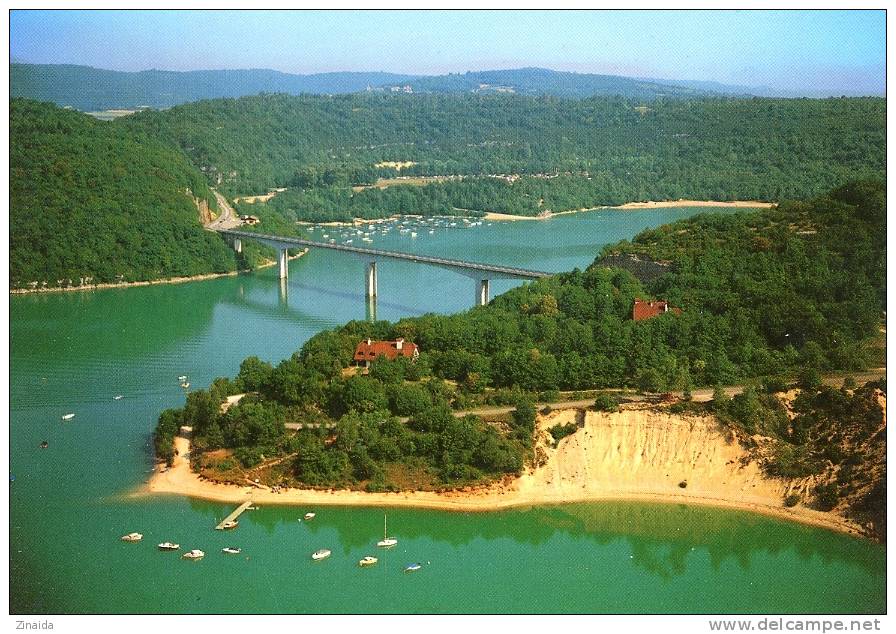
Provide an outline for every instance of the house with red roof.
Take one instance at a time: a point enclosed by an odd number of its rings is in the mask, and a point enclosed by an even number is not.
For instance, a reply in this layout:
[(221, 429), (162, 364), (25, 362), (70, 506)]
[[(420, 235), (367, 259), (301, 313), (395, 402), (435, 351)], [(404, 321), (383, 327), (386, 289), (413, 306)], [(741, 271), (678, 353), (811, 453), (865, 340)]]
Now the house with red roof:
[(369, 367), (371, 362), (379, 356), (385, 356), (390, 360), (394, 360), (400, 357), (410, 358), (415, 361), (419, 356), (419, 350), (417, 344), (406, 342), (402, 337), (394, 341), (375, 341), (368, 339), (361, 341), (357, 346), (353, 358), (354, 362), (365, 367)]
[(632, 318), (636, 321), (643, 321), (669, 312), (678, 315), (683, 311), (679, 308), (670, 306), (668, 302), (664, 300), (643, 300), (636, 298), (633, 305)]

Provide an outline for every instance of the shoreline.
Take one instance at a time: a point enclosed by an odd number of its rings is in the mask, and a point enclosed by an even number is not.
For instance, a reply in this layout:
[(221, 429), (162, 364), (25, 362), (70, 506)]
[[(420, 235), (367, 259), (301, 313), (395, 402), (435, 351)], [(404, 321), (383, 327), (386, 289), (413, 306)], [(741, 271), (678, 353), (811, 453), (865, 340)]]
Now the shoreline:
[(613, 206), (608, 205), (555, 212), (550, 212), (544, 215), (532, 216), (515, 215), (496, 212), (485, 212), (484, 219), (494, 221), (545, 220), (555, 217), (595, 211), (610, 210), (639, 210), (684, 207), (752, 208), (757, 209), (774, 207), (777, 203), (754, 201), (704, 201), (679, 199), (672, 201), (659, 201), (631, 202)]
[[(320, 505), (415, 508), (456, 512), (485, 512), (515, 508), (591, 502), (626, 501), (707, 506), (749, 512), (865, 538), (862, 527), (839, 515), (798, 506), (784, 507), (783, 493), (807, 483), (766, 478), (756, 465), (730, 466), (743, 451), (726, 443), (713, 423), (640, 410), (625, 410), (613, 415), (585, 412), (585, 427), (559, 443), (557, 448), (547, 448), (548, 461), (514, 479), (479, 487), (470, 487), (446, 492), (414, 491), (372, 493), (353, 490), (286, 489), (276, 494), (267, 487), (249, 481), (244, 485), (218, 483), (200, 477), (189, 468), (190, 439), (178, 435), (174, 440), (178, 453), (171, 468), (158, 465), (148, 482), (126, 495), (131, 498), (161, 495), (177, 495), (217, 502), (238, 504), (250, 500), (259, 505), (294, 506)], [(661, 437), (684, 438), (694, 433), (697, 424), (694, 453), (698, 458), (685, 474), (677, 457), (659, 455), (652, 466), (631, 468), (632, 460), (642, 460), (645, 449)], [(559, 421), (570, 421), (583, 414), (578, 410), (558, 410), (539, 421), (540, 444), (544, 445), (545, 429)], [(617, 443), (632, 455), (627, 459), (617, 455), (605, 445)], [(679, 479), (689, 482), (687, 488), (680, 488)], [(676, 477), (663, 472), (678, 470)]]
[[(28, 289), (9, 289), (9, 295), (19, 295), (64, 292), (93, 291), (120, 288), (142, 287), (149, 286), (175, 284), (231, 277), (248, 274), (261, 269), (270, 268), (278, 263), (275, 261), (267, 261), (252, 269), (241, 269), (229, 272), (201, 274), (193, 276), (189, 276), (130, 282), (119, 282), (63, 287), (52, 287)], [(308, 251), (307, 248), (302, 252), (287, 259), (294, 260), (303, 256)]]

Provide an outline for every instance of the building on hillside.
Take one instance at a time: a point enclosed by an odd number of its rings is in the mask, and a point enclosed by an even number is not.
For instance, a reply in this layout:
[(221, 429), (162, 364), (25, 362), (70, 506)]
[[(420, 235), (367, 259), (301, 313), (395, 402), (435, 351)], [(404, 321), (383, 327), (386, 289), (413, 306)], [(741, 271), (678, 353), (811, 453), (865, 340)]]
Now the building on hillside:
[(259, 223), (260, 219), (253, 215), (240, 215), (240, 219), (244, 224), (251, 225), (255, 225)]
[(632, 314), (633, 321), (641, 321), (662, 315), (668, 312), (678, 315), (683, 311), (679, 308), (670, 306), (668, 302), (664, 300), (654, 300), (656, 301), (643, 300), (635, 298)]
[(406, 341), (401, 338), (394, 341), (375, 341), (368, 339), (360, 342), (356, 348), (353, 359), (355, 363), (364, 367), (369, 367), (371, 362), (379, 356), (385, 356), (390, 360), (394, 360), (400, 357), (410, 358), (415, 361), (419, 356), (419, 350), (417, 345)]

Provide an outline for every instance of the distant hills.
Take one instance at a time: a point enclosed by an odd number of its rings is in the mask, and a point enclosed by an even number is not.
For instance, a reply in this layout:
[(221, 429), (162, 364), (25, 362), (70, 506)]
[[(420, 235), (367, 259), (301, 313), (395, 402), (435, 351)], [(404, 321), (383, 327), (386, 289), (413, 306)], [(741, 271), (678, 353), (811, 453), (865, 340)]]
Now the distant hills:
[(536, 68), (472, 72), (434, 76), (419, 76), (377, 72), (340, 72), (300, 75), (264, 69), (188, 71), (184, 72), (155, 70), (124, 72), (99, 69), (87, 66), (13, 63), (11, 67), (11, 96), (50, 102), (83, 111), (147, 107), (161, 109), (204, 99), (252, 95), (260, 93), (315, 94), (338, 94), (365, 91), (431, 93), (502, 93), (534, 96), (547, 95), (570, 98), (612, 95), (647, 101), (662, 97), (691, 98), (726, 95), (745, 96), (744, 88), (708, 82), (669, 81), (631, 78), (611, 75), (583, 74)]

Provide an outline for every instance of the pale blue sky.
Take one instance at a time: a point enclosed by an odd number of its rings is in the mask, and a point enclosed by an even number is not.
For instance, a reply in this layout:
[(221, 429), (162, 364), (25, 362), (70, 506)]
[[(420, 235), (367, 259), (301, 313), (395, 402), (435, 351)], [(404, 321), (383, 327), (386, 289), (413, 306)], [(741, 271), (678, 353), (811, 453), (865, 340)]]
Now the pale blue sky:
[(145, 11), (12, 11), (10, 26), (10, 47), (13, 61), (84, 64), (113, 70), (267, 68), (296, 73), (377, 70), (416, 74), (433, 74), (531, 66), (583, 72), (657, 78), (710, 80), (750, 86), (769, 86), (781, 91), (883, 94), (885, 78), (885, 13), (881, 11), (582, 11), (531, 12), (521, 11), (478, 12), (342, 11), (337, 12)]

